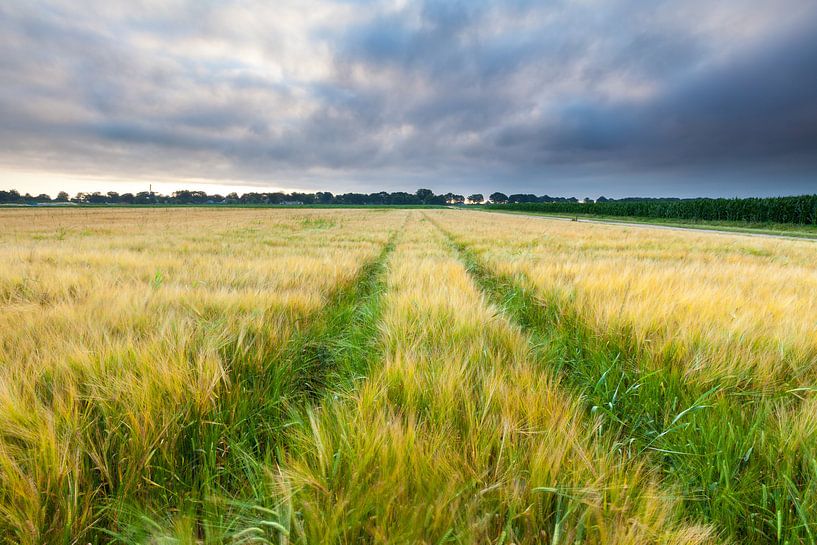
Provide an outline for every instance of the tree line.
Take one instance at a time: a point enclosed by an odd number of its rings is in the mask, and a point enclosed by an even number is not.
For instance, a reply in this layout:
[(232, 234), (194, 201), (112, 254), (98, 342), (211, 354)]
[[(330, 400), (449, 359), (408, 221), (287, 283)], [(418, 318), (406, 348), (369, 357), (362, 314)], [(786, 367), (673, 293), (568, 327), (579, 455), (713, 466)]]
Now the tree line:
[[(487, 204), (492, 208), (534, 212), (692, 220), (733, 221), (769, 223), (817, 224), (817, 195), (764, 198), (698, 198), (690, 199), (668, 198), (638, 198), (608, 199), (602, 196), (595, 200), (587, 198), (540, 196), (532, 194), (507, 194), (496, 192), (488, 195)], [(239, 195), (235, 192), (223, 195), (191, 190), (180, 190), (167, 195), (147, 191), (132, 193), (105, 192), (79, 193), (72, 197), (63, 190), (53, 199), (47, 194), (31, 195), (27, 193), (22, 195), (16, 190), (0, 190), (0, 204), (36, 204), (59, 203), (147, 205), (153, 204), (176, 205), (358, 205), (454, 205), (487, 203), (484, 195), (476, 193), (466, 196), (452, 193), (436, 194), (431, 190), (420, 188), (413, 193), (403, 192), (348, 193), (336, 194), (329, 192), (304, 193), (300, 192), (250, 192)]]
[(286, 204), (313, 205), (318, 204), (333, 205), (426, 205), (481, 204), (484, 200), (482, 194), (474, 194), (467, 197), (458, 194), (448, 193), (438, 195), (428, 189), (419, 189), (413, 193), (403, 192), (345, 193), (336, 195), (330, 192), (303, 193), (299, 192), (248, 192), (240, 195), (234, 192), (226, 195), (216, 194), (209, 194), (203, 191), (181, 190), (165, 195), (148, 191), (133, 193), (106, 192), (78, 193), (72, 197), (66, 192), (62, 191), (53, 199), (47, 194), (32, 195), (27, 193), (22, 195), (14, 189), (8, 191), (0, 190), (0, 204), (34, 204), (57, 203), (92, 204), (129, 204), (138, 205), (161, 204), (175, 205), (232, 204), (260, 204), (279, 205)]
[(515, 202), (511, 200), (491, 199), (491, 207), (518, 211), (597, 215), (607, 216), (653, 218), (701, 221), (731, 221), (757, 223), (785, 223), (807, 225), (817, 225), (817, 194), (810, 195), (764, 198), (704, 198), (682, 199), (659, 199), (633, 198), (617, 200), (600, 198), (594, 202), (590, 200), (583, 202)]
[[(345, 193), (335, 195), (330, 192), (305, 193), (301, 192), (250, 192), (239, 195), (235, 192), (224, 195), (191, 190), (180, 190), (167, 195), (146, 191), (134, 193), (103, 192), (81, 192), (72, 197), (63, 190), (53, 199), (47, 194), (32, 195), (28, 193), (22, 194), (13, 189), (8, 191), (0, 190), (0, 203), (11, 204), (71, 203), (78, 204), (132, 204), (137, 205), (160, 204), (192, 204), (196, 205), (209, 204), (294, 204), (313, 205), (318, 204), (333, 205), (440, 205), (483, 204), (485, 200), (484, 194), (476, 193), (466, 196), (453, 193), (435, 194), (432, 190), (420, 188), (413, 193), (403, 192)], [(493, 193), (488, 197), (492, 203), (561, 202), (579, 202), (576, 198), (552, 197), (547, 195), (539, 196), (531, 194), (513, 194), (509, 196), (502, 193)]]

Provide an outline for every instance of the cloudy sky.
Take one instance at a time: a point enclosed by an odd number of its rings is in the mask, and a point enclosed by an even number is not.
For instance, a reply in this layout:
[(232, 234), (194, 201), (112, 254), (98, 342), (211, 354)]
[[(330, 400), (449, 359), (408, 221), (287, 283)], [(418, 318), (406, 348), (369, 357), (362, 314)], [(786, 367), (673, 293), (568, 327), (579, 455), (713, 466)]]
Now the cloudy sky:
[(186, 187), (215, 191), (284, 189), (346, 191), (410, 190), (426, 186), (438, 192), (530, 192), (583, 197), (643, 195), (714, 196), (798, 194), (817, 191), (817, 0), (792, 0), (358, 1), (72, 0), (2, 0), (0, 14), (0, 189), (16, 188), (21, 191), (143, 190), (149, 182), (164, 190)]

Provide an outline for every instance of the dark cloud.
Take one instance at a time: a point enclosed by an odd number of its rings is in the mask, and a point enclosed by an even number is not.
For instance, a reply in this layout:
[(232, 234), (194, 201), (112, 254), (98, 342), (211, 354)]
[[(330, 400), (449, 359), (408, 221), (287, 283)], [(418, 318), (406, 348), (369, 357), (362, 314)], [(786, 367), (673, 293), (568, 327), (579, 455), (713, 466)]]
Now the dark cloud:
[(400, 5), (363, 2), (178, 3), (54, 2), (5, 2), (0, 10), (0, 166), (45, 171), (160, 179), (210, 178), (316, 189), (409, 189), (416, 185), (463, 191), (496, 189), (571, 194), (769, 194), (817, 191), (817, 14), (817, 8), (804, 1), (690, 0), (684, 3), (640, 0), (568, 2), (427, 1)]
[(817, 37), (813, 30), (815, 21), (810, 21), (795, 32), (760, 43), (728, 63), (719, 63), (677, 79), (668, 90), (652, 99), (636, 105), (608, 104), (588, 104), (564, 110), (561, 116), (562, 125), (544, 135), (548, 146), (554, 148), (613, 151), (616, 157), (637, 164), (695, 164), (793, 160), (810, 169), (817, 167)]

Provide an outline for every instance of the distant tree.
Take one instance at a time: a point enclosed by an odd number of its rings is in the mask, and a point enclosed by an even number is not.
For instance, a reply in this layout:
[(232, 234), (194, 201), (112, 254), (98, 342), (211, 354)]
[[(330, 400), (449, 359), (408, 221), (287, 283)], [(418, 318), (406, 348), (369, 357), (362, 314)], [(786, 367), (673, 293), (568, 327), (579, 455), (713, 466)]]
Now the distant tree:
[(86, 204), (104, 204), (107, 200), (107, 196), (99, 192), (87, 193), (80, 192), (75, 196), (75, 201)]
[(20, 193), (16, 190), (12, 189), (8, 191), (4, 191), (0, 190), (0, 202), (6, 203), (10, 203), (19, 202), (21, 198)]
[(134, 204), (149, 204), (154, 202), (154, 195), (150, 192), (146, 191), (142, 191), (137, 193), (134, 197)]
[(135, 199), (135, 196), (131, 193), (122, 193), (119, 198), (120, 202), (127, 204), (133, 204)]
[(455, 194), (449, 192), (442, 196), (445, 204), (461, 204), (465, 202), (465, 197), (461, 195)]
[(480, 204), (484, 201), (484, 197), (483, 194), (476, 193), (478, 194), (473, 194), (468, 196), (468, 199), (467, 199), (470, 204)]
[(192, 202), (192, 198), (191, 191), (187, 190), (179, 190), (172, 193), (171, 196), (174, 202), (178, 204), (189, 204)]
[(108, 198), (107, 202), (112, 203), (118, 203), (120, 200), (120, 196), (118, 192), (112, 191), (110, 191), (106, 193)]
[(269, 202), (269, 196), (261, 193), (253, 192), (241, 194), (240, 203), (245, 204), (263, 204)]
[(306, 205), (310, 205), (315, 203), (315, 195), (311, 193), (292, 192), (287, 200), (291, 201), (300, 202)]
[(415, 194), (422, 204), (428, 204), (428, 202), (434, 195), (433, 191), (429, 189), (418, 189)]
[(532, 194), (511, 194), (508, 198), (508, 202), (513, 203), (520, 203), (537, 202), (537, 197)]
[(44, 193), (41, 193), (34, 198), (35, 201), (39, 203), (44, 203), (51, 202), (51, 199), (49, 195)]
[(55, 200), (57, 202), (68, 202), (69, 200), (69, 195), (68, 193), (64, 191), (60, 191), (57, 196)]
[(368, 195), (359, 193), (347, 193), (336, 196), (336, 200), (338, 204), (355, 205), (360, 205), (367, 204)]
[(380, 191), (369, 194), (366, 199), (366, 204), (377, 205), (386, 205), (390, 204), (390, 194), (384, 191)]
[(608, 201), (610, 200), (603, 196), (600, 196), (596, 201), (596, 202), (601, 203), (610, 202)]
[(330, 192), (316, 192), (316, 201), (321, 204), (331, 204), (334, 200), (334, 195)]
[(416, 194), (411, 194), (404, 192), (394, 192), (390, 194), (390, 204), (395, 205), (401, 205), (422, 204), (422, 202)]
[(500, 192), (493, 192), (489, 197), (490, 201), (495, 204), (503, 204), (508, 202), (508, 196)]
[(109, 202), (109, 196), (100, 192), (93, 192), (89, 197), (89, 202), (96, 204), (104, 204)]
[(593, 199), (589, 197), (585, 197), (583, 201), (586, 204), (593, 204), (594, 202), (594, 200)]

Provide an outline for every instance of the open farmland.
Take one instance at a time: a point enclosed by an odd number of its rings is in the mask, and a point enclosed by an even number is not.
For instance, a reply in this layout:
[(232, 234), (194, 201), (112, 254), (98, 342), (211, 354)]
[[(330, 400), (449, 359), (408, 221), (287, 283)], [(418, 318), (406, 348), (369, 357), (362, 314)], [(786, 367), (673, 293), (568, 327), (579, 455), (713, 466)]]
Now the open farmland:
[(290, 543), (511, 543), (592, 544), (816, 543), (817, 523), (817, 243), (591, 224), (458, 210), (82, 208), (0, 210), (0, 537), (3, 543), (42, 544), (126, 543), (235, 544)]

